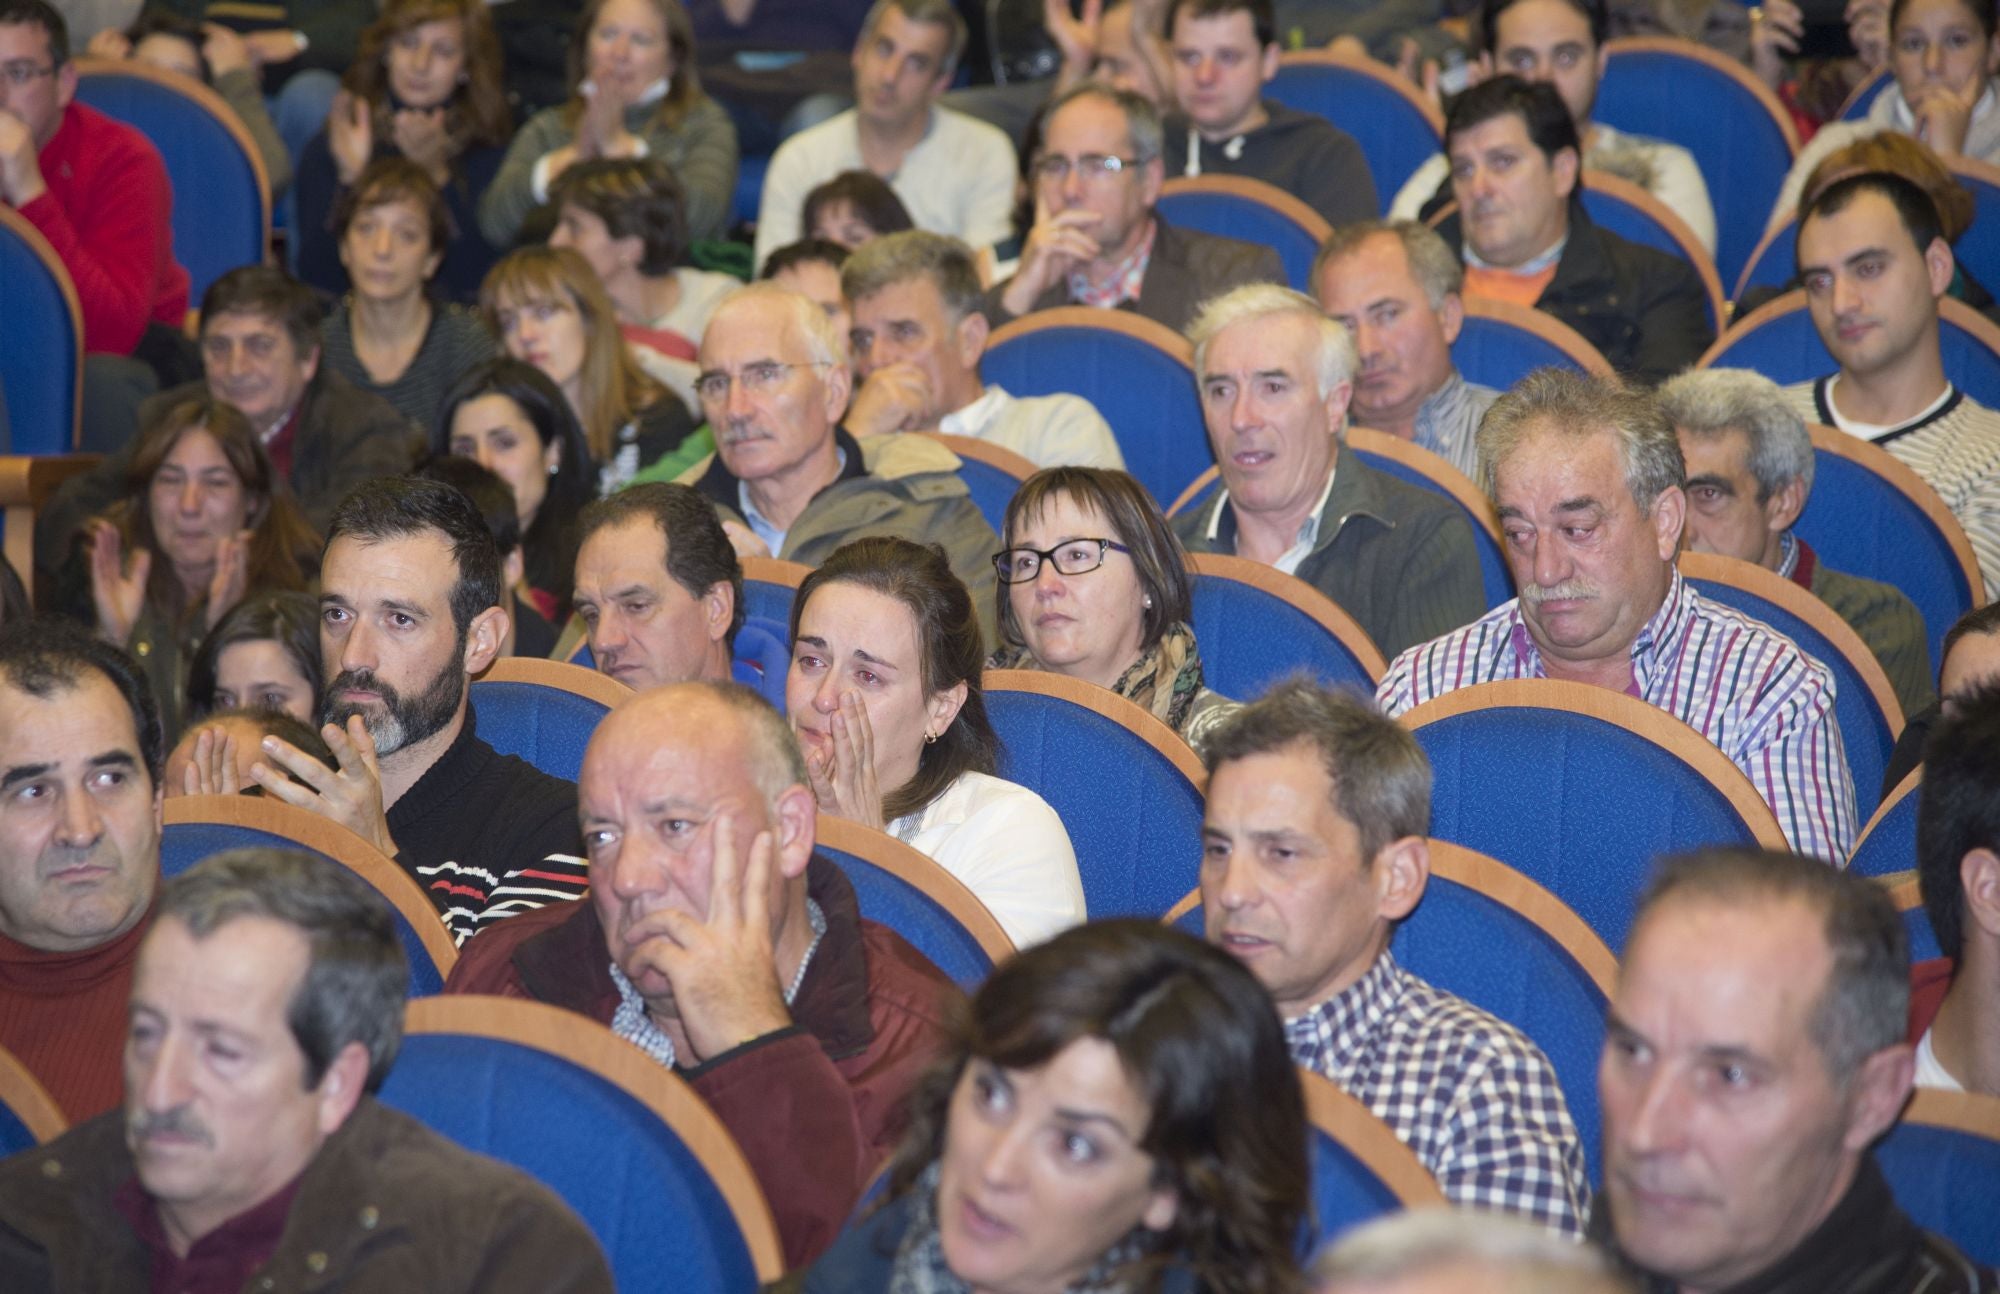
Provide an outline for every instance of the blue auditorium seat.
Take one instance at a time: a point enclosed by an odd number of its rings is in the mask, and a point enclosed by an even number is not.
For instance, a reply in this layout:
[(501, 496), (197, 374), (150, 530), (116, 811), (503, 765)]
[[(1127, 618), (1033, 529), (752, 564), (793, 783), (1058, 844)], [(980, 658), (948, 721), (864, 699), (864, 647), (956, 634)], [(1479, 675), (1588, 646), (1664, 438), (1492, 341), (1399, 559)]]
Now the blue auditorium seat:
[(1466, 300), (1462, 331), (1451, 347), (1453, 362), (1467, 381), (1501, 390), (1507, 390), (1534, 369), (1551, 366), (1607, 375), (1612, 372), (1610, 365), (1583, 336), (1542, 312), (1502, 302), (1475, 298)]
[[(1701, 361), (1699, 366), (1749, 368), (1784, 386), (1825, 377), (1838, 367), (1822, 343), (1810, 315), (1803, 290), (1798, 288), (1761, 306), (1731, 328)], [(1952, 297), (1941, 301), (1940, 348), (1945, 374), (1982, 405), (2000, 408), (2000, 328)]]
[(1981, 1266), (2000, 1267), (2000, 1207), (1995, 1206), (1995, 1186), (2000, 1183), (2000, 1098), (1919, 1089), (1899, 1123), (1877, 1145), (1875, 1153), (1899, 1206), (1921, 1226), (1948, 1238)]
[(1921, 804), (1921, 769), (1908, 776), (1875, 811), (1862, 830), (1849, 863), (1849, 870), (1861, 875), (1882, 878), (1910, 871), (1917, 866), (1916, 846), (1918, 810)]
[(1021, 483), (1038, 471), (1036, 465), (1017, 453), (995, 444), (973, 438), (939, 433), (925, 433), (952, 451), (961, 460), (957, 474), (968, 487), (972, 500), (996, 535), (1004, 535), (1004, 520), (1007, 507)]
[(1303, 670), (1322, 682), (1371, 695), (1387, 665), (1380, 651), (1351, 617), (1306, 582), (1250, 559), (1218, 554), (1196, 554), (1188, 558), (1193, 574), (1193, 630), (1201, 653), (1205, 684), (1228, 698), (1249, 701), (1261, 695), (1273, 685)]
[(1265, 95), (1295, 110), (1319, 115), (1354, 137), (1367, 161), (1380, 205), (1385, 212), (1398, 191), (1425, 162), (1442, 151), (1442, 122), (1436, 111), (1395, 70), (1369, 59), (1354, 60), (1320, 50), (1290, 52), (1282, 56), (1278, 73), (1265, 87)]
[(4, 390), (9, 452), (21, 455), (67, 454), (75, 447), (83, 356), (83, 324), (74, 286), (56, 253), (30, 223), (7, 205), (0, 203), (0, 314), (0, 390)]
[(862, 915), (897, 932), (965, 991), (972, 993), (996, 963), (1012, 953), (1011, 944), (996, 920), (972, 892), (934, 861), (887, 834), (831, 815), (820, 815), (815, 850), (837, 864), (854, 887)]
[(500, 753), (518, 756), (546, 774), (572, 782), (577, 781), (589, 738), (608, 711), (632, 693), (624, 684), (576, 664), (510, 656), (496, 661), (486, 675), (470, 684), (472, 715), (477, 735)]
[(1228, 174), (1169, 178), (1155, 207), (1171, 225), (1272, 248), (1283, 262), (1289, 286), (1312, 295), (1310, 272), (1318, 251), (1332, 232), (1325, 219), (1292, 194), (1260, 180)]
[(1415, 1155), (1396, 1138), (1392, 1130), (1358, 1101), (1322, 1075), (1301, 1068), (1299, 1074), (1311, 1127), (1308, 1149), (1312, 1196), (1312, 1222), (1316, 1233), (1308, 1244), (1328, 1244), (1349, 1228), (1401, 1209), (1443, 1204), (1443, 1193)]
[(66, 1130), (67, 1121), (53, 1099), (42, 1085), (11, 1052), (0, 1048), (0, 1160), (52, 1140)]

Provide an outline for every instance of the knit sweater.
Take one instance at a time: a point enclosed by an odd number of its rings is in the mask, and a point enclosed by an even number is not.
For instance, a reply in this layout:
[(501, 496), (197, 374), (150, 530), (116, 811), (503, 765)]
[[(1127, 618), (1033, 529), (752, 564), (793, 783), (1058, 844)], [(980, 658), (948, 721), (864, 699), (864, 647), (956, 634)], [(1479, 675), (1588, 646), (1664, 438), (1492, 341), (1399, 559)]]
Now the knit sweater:
[(320, 324), (324, 361), (358, 388), (381, 396), (426, 434), (435, 430), (445, 397), (464, 373), (498, 353), (496, 343), (479, 316), (459, 304), (433, 304), (431, 317), (416, 353), (400, 375), (385, 384), (374, 381), (356, 352), (349, 301), (341, 300)]
[(0, 935), (0, 1046), (13, 1054), (46, 1088), (73, 1123), (119, 1106), (123, 1092), (122, 1056), (136, 952), (151, 919), (150, 912), (123, 935), (96, 948), (70, 953), (43, 952)]

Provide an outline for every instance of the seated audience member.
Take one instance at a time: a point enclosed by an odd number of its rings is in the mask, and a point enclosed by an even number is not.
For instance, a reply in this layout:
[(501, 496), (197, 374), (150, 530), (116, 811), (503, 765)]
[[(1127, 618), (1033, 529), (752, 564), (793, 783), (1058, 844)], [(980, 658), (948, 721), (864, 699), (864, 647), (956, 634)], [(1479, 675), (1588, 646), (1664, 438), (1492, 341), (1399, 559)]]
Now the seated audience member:
[(1943, 956), (1913, 967), (1909, 1039), (1916, 1046), (1914, 1082), (1919, 1086), (2000, 1096), (2000, 758), (2000, 680), (1973, 684), (1953, 700), (1926, 743), (1919, 795), (1916, 862), (1928, 922)]
[(847, 338), (851, 330), (851, 315), (842, 290), (841, 273), (850, 252), (842, 244), (823, 238), (809, 237), (775, 250), (765, 261), (758, 278), (800, 294), (817, 305), (833, 324), (838, 337)]
[(1790, 579), (1832, 607), (1865, 643), (1883, 667), (1906, 714), (1914, 714), (1932, 703), (1928, 641), (1924, 618), (1907, 596), (1892, 586), (1827, 568), (1793, 527), (1808, 502), (1815, 471), (1815, 452), (1804, 424), (1782, 391), (1770, 380), (1746, 369), (1693, 369), (1660, 387), (1660, 403), (1676, 431), (1685, 467), (1687, 499), (1686, 544), (1692, 551), (1714, 553), (1760, 565)]
[(1371, 1109), (1417, 1155), (1455, 1206), (1515, 1213), (1567, 1234), (1581, 1234), (1590, 1203), (1584, 1156), (1561, 1089), (1546, 1056), (1518, 1029), (1408, 973), (1388, 949), (1396, 924), (1415, 908), (1427, 886), (1430, 767), (1416, 740), (1360, 697), (1296, 680), (1279, 686), (1219, 724), (1208, 741), (1201, 895), (1208, 940), (1241, 958), (1273, 994), (1294, 1060), (1332, 1080)]
[(26, 587), (5, 557), (0, 555), (0, 626), (26, 619), (33, 613)]
[(863, 536), (885, 534), (942, 546), (977, 605), (990, 604), (995, 582), (990, 559), (999, 542), (956, 473), (960, 460), (933, 440), (889, 433), (859, 441), (839, 423), (851, 386), (843, 342), (825, 315), (803, 296), (760, 283), (740, 290), (719, 307), (703, 339), (699, 392), (719, 449), (711, 459), (694, 465), (682, 478), (714, 504), (740, 555), (770, 555), (815, 566), (841, 545)]
[(332, 773), (298, 749), (270, 740), (253, 774), (266, 794), (338, 822), (394, 860), (422, 886), (457, 939), (525, 909), (578, 896), (587, 883), (580, 855), (573, 786), (479, 740), (467, 682), (490, 665), (505, 634), (499, 557), (482, 517), (462, 492), (437, 481), (391, 478), (369, 483), (345, 499), (331, 523), (321, 571), (321, 652), (327, 681), (322, 733), (340, 768)]
[(584, 434), (563, 394), (542, 370), (520, 359), (500, 358), (464, 374), (447, 395), (432, 431), (432, 454), (468, 458), (498, 476), (512, 493), (522, 570), (506, 583), (523, 585), (538, 617), (557, 625), (568, 615), (579, 514), (595, 495), (596, 475)]
[(554, 652), (558, 635), (552, 623), (537, 610), (525, 589), (520, 526), (513, 493), (506, 481), (472, 458), (447, 455), (426, 462), (412, 475), (450, 485), (464, 493), (481, 514), (501, 560), (501, 609), (507, 613), (509, 628), (497, 655), (546, 659)]
[(621, 333), (630, 345), (649, 348), (668, 358), (692, 362), (710, 314), (723, 297), (742, 284), (733, 276), (680, 264), (689, 249), (683, 191), (670, 168), (655, 158), (581, 161), (566, 171), (551, 195), (559, 216), (549, 244), (576, 249), (591, 264), (614, 308)]
[(1045, 113), (1041, 149), (1029, 165), (1036, 213), (1013, 276), (989, 290), (985, 311), (995, 325), (1035, 310), (1074, 304), (1129, 309), (1175, 330), (1184, 329), (1204, 302), (1244, 283), (1285, 281), (1282, 266), (1272, 249), (1171, 226), (1153, 210), (1163, 182), (1163, 129), (1155, 107), (1134, 93), (1088, 81), (1052, 101)]
[(0, 1044), (23, 1064), (72, 1121), (87, 1118), (117, 1106), (127, 998), (138, 944), (149, 918), (159, 871), (161, 728), (153, 693), (136, 663), (124, 652), (59, 621), (11, 620), (0, 632), (0, 778), (8, 801), (0, 831), (0, 880), (8, 896), (0, 908)]
[(408, 971), (389, 904), (346, 868), (300, 851), (260, 848), (217, 853), (162, 887), (159, 914), (139, 949), (124, 1062), (125, 1106), (0, 1166), (0, 1279), (21, 1290), (32, 1273), (56, 1289), (228, 1288), (305, 1273), (322, 1288), (609, 1294), (613, 1281), (591, 1232), (558, 1198), (520, 1171), (472, 1153), (375, 1099), (400, 1046)]
[(1911, 1089), (1912, 1048), (1903, 1041), (1908, 1001), (1908, 950), (1899, 915), (1876, 882), (1793, 856), (1738, 850), (1718, 850), (1665, 863), (1642, 900), (1618, 970), (1599, 1079), (1604, 1128), (1604, 1182), (1591, 1232), (1656, 1289), (1988, 1294), (1999, 1286), (1943, 1238), (1924, 1232), (1898, 1207), (1868, 1148), (1897, 1118)]
[(1089, 79), (1138, 95), (1163, 114), (1175, 108), (1171, 52), (1164, 37), (1165, 5), (1158, 0), (1103, 0), (1093, 25), (1089, 8), (1074, 14), (1065, 0), (1044, 0), (1044, 27), (1062, 55), (1050, 98), (1055, 98)]
[(489, 241), (502, 248), (514, 245), (536, 206), (549, 202), (554, 183), (574, 164), (600, 158), (654, 157), (667, 164), (680, 182), (691, 239), (724, 237), (731, 218), (738, 167), (738, 137), (727, 113), (704, 92), (695, 64), (695, 39), (688, 13), (677, 0), (593, 0), (583, 7), (569, 51), (571, 96), (567, 103), (536, 113), (513, 139), (499, 175), (479, 201), (479, 224)]
[(436, 422), (442, 397), (459, 373), (492, 357), (498, 348), (483, 321), (464, 305), (434, 301), (428, 289), (453, 234), (444, 200), (418, 164), (392, 155), (372, 163), (338, 201), (333, 218), (340, 259), (354, 286), (333, 305), (320, 327), (324, 361), (359, 389), (380, 395), (419, 428)]
[(983, 903), (1017, 946), (1028, 946), (1085, 919), (1085, 901), (1072, 844), (1057, 813), (1033, 791), (995, 776), (999, 741), (985, 710), (981, 680), (984, 649), (976, 607), (937, 547), (874, 536), (843, 545), (804, 578), (793, 604), (789, 634), (794, 650), (786, 688), (787, 707), (821, 812), (885, 831), (940, 863)]
[(841, 270), (842, 290), (854, 318), (850, 334), (854, 366), (860, 380), (843, 423), (858, 438), (895, 431), (935, 431), (989, 441), (1042, 466), (1073, 465), (1122, 469), (1124, 461), (1110, 427), (1088, 401), (1071, 394), (1018, 398), (981, 380), (978, 363), (989, 333), (977, 268), (970, 250), (958, 240), (929, 232), (911, 231), (878, 238), (853, 254)]
[(1211, 301), (1190, 330), (1202, 405), (1223, 488), (1174, 522), (1175, 532), (1189, 552), (1220, 552), (1259, 561), (1307, 582), (1345, 609), (1387, 656), (1477, 618), (1485, 604), (1471, 528), (1461, 511), (1443, 496), (1402, 483), (1344, 452), (1343, 436), (1356, 361), (1349, 335), (1304, 295), (1273, 285), (1252, 285)]
[(1772, 629), (1697, 594), (1675, 568), (1687, 505), (1685, 469), (1672, 425), (1655, 396), (1608, 380), (1545, 368), (1530, 375), (1493, 404), (1478, 436), (1483, 479), (1498, 513), (1508, 562), (1521, 595), (1452, 633), (1405, 651), (1391, 662), (1376, 695), (1391, 717), (1460, 687), (1497, 680), (1546, 677), (1610, 688), (1657, 705), (1718, 746), (1756, 786), (1796, 851), (1844, 866), (1856, 832), (1854, 792), (1833, 710), (1831, 673)]
[(433, 241), (437, 287), (452, 300), (470, 301), (487, 271), (508, 242), (483, 238), (475, 216), (482, 196), (494, 182), (513, 126), (500, 47), (487, 6), (474, 0), (388, 0), (366, 31), (323, 128), (300, 154), (292, 237), (297, 241), (293, 263), (302, 280), (335, 295), (356, 281), (343, 249), (342, 223), (333, 215), (372, 163), (392, 156), (404, 159), (427, 174), (450, 218), (443, 225), (450, 236)]
[(68, 610), (92, 624), (100, 637), (135, 654), (161, 703), (163, 725), (170, 739), (180, 736), (190, 661), (205, 637), (249, 591), (303, 590), (317, 563), (319, 542), (273, 470), (246, 418), (227, 405), (201, 396), (178, 402), (136, 437), (128, 464), (123, 495), (78, 536), (78, 551), (65, 573)]
[[(1626, 179), (1651, 193), (1684, 222), (1711, 256), (1716, 244), (1716, 219), (1703, 175), (1689, 150), (1659, 138), (1628, 134), (1593, 118), (1594, 104), (1608, 62), (1606, 0), (1484, 0), (1478, 7), (1475, 30), (1492, 71), (1554, 86), (1569, 114), (1579, 146), (1580, 167)], [(1389, 208), (1392, 218), (1423, 219), (1450, 197), (1454, 166), (1446, 154), (1433, 157), (1406, 182)]]
[(1944, 710), (1958, 704), (1974, 686), (2000, 681), (2000, 601), (1966, 612), (1947, 632), (1941, 643), (1938, 689), (1939, 699), (1923, 710), (1907, 715), (1905, 729), (1898, 738), (1885, 771), (1882, 792), (1885, 799), (1920, 765), (1925, 742)]
[(1392, 717), (1452, 690), (1505, 678), (1558, 678), (1638, 696), (1700, 732), (1751, 779), (1797, 852), (1843, 865), (1854, 845), (1854, 788), (1834, 711), (1833, 675), (1775, 630), (1695, 593), (1673, 564), (1689, 503), (1679, 441), (1654, 395), (1607, 380), (1542, 367), (1497, 399), (1480, 426), (1480, 475), (1499, 513), (1505, 553), (1521, 595), (1463, 627), (1392, 659), (1375, 695)]
[(1980, 562), (1988, 601), (2000, 595), (2000, 416), (1963, 393), (1944, 370), (1939, 341), (1939, 301), (1952, 281), (1954, 259), (1928, 195), (1902, 176), (1873, 173), (1840, 180), (1819, 194), (1801, 217), (1796, 251), (1799, 274), (1818, 335), (1840, 367), (1828, 377), (1786, 388), (1802, 416), (1878, 444), (1925, 479), (1957, 517)]
[(189, 666), (186, 711), (192, 721), (215, 711), (241, 708), (280, 711), (308, 724), (316, 721), (321, 709), (323, 675), (320, 656), (317, 597), (305, 592), (263, 590), (252, 592), (228, 611), (202, 641)]
[(805, 197), (821, 183), (849, 170), (866, 169), (888, 181), (917, 227), (952, 236), (982, 250), (1010, 236), (1017, 162), (1012, 143), (999, 128), (939, 105), (936, 100), (950, 84), (968, 35), (964, 20), (951, 0), (877, 0), (853, 52), (855, 106), (786, 140), (773, 155), (763, 184), (756, 229), (757, 261), (808, 232), (798, 223)]
[[(665, 1068), (678, 1069), (736, 1139), (773, 1210), (788, 1267), (806, 1263), (827, 1248), (904, 1126), (904, 1103), (937, 1053), (958, 992), (927, 960), (891, 931), (861, 917), (851, 886), (835, 864), (815, 854), (816, 809), (808, 772), (786, 722), (754, 693), (731, 683), (669, 685), (637, 695), (610, 712), (589, 740), (578, 789), (595, 884), (585, 902), (551, 907), (502, 923), (467, 945), (446, 989), (548, 1001), (606, 1024)], [(672, 803), (688, 819), (689, 838), (664, 839), (652, 820), (658, 803)]]
[(0, 5), (0, 201), (16, 210), (51, 246), (72, 279), (82, 317), (84, 350), (121, 356), (132, 355), (145, 343), (140, 359), (170, 348), (174, 333), (182, 327), (189, 303), (190, 276), (173, 258), (170, 227), (171, 193), (164, 165), (155, 147), (137, 130), (75, 100), (78, 71), (70, 58), (68, 31), (62, 14), (45, 0), (4, 0)]
[(1009, 501), (996, 566), (1001, 586), (994, 610), (1000, 647), (987, 663), (993, 668), (1039, 669), (1083, 680), (1111, 690), (1160, 719), (1199, 751), (1214, 724), (1234, 708), (1231, 702), (1205, 686), (1200, 654), (1192, 630), (1192, 584), (1183, 549), (1143, 486), (1123, 472), (1086, 468), (1053, 468), (1029, 477)]
[(891, 185), (872, 171), (859, 169), (840, 173), (813, 188), (802, 202), (799, 227), (806, 237), (827, 239), (853, 251), (875, 238), (916, 228), (915, 222)]
[(1704, 290), (1692, 266), (1677, 257), (1624, 239), (1594, 224), (1581, 201), (1577, 132), (1555, 88), (1508, 75), (1489, 79), (1453, 100), (1445, 135), (1458, 209), (1437, 230), (1466, 261), (1464, 292), (1541, 310), (1584, 336), (1621, 375), (1651, 385), (1694, 363), (1715, 337)]
[(1320, 115), (1302, 112), (1263, 96), (1262, 89), (1277, 73), (1280, 48), (1271, 0), (1173, 0), (1165, 13), (1176, 112), (1168, 118), (1164, 144), (1164, 169), (1170, 176), (1233, 175), (1264, 181), (1299, 199), (1333, 225), (1376, 217), (1380, 210), (1367, 160), (1353, 137)]
[(1359, 359), (1348, 414), (1354, 425), (1398, 436), (1434, 453), (1470, 477), (1477, 471), (1475, 437), (1480, 419), (1499, 392), (1467, 382), (1456, 369), (1450, 349), (1463, 327), (1464, 266), (1436, 232), (1411, 220), (1361, 222), (1339, 227), (1318, 253), (1310, 278), (1319, 305), (1348, 331)]
[[(613, 307), (585, 257), (569, 248), (524, 247), (500, 260), (481, 287), (480, 305), (509, 356), (539, 368), (560, 388), (583, 432), (597, 471), (596, 492), (605, 495), (629, 483), (639, 469), (676, 450), (694, 430), (694, 420), (680, 398), (647, 374), (624, 343)], [(652, 0), (612, 0), (617, 3), (647, 4)]]
[(1494, 1214), (1427, 1208), (1400, 1211), (1351, 1228), (1317, 1258), (1311, 1269), (1314, 1294), (1638, 1294), (1636, 1287), (1615, 1270), (1604, 1251), (1570, 1241), (1539, 1226)]
[(251, 768), (262, 759), (262, 743), (267, 737), (281, 740), (308, 754), (329, 770), (338, 772), (338, 764), (327, 744), (312, 725), (280, 710), (246, 707), (214, 711), (190, 726), (167, 755), (162, 782), (164, 798), (210, 794), (235, 795), (256, 787)]
[(945, 1061), (912, 1102), (911, 1129), (890, 1167), (884, 1204), (855, 1223), (811, 1270), (776, 1288), (830, 1294), (899, 1290), (1199, 1290), (1215, 1294), (1254, 1294), (1299, 1288), (1295, 1243), (1311, 1206), (1304, 1109), (1280, 1028), (1258, 984), (1229, 959), (1158, 923), (1123, 919), (1075, 929), (1003, 963), (983, 985), (949, 1040)]
[(229, 28), (161, 8), (144, 6), (126, 29), (107, 28), (90, 37), (85, 53), (96, 57), (134, 62), (178, 74), (211, 87), (224, 101), (248, 134), (263, 165), (270, 193), (277, 196), (291, 184), (293, 164), (266, 105), (258, 75), (260, 70), (242, 36)]

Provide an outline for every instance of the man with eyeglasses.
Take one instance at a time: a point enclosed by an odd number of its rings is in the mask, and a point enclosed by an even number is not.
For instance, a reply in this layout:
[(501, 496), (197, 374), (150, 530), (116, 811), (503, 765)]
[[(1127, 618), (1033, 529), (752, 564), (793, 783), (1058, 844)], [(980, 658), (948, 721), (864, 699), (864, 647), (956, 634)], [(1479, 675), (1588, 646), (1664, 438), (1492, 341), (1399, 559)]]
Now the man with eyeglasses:
[(1156, 108), (1137, 94), (1091, 81), (1054, 99), (1046, 116), (1042, 148), (1031, 169), (1036, 215), (1014, 276), (988, 291), (985, 313), (996, 323), (1033, 311), (1072, 304), (1130, 310), (1177, 330), (1185, 328), (1203, 301), (1249, 282), (1284, 282), (1283, 267), (1270, 248), (1168, 226), (1152, 208), (1163, 183), (1163, 130)]
[(840, 423), (852, 388), (845, 345), (826, 316), (812, 301), (773, 283), (746, 285), (723, 301), (710, 320), (699, 349), (697, 391), (718, 448), (679, 478), (713, 502), (739, 556), (772, 556), (814, 566), (851, 539), (887, 534), (942, 547), (979, 608), (994, 605), (995, 575), (989, 559), (1000, 544), (956, 472), (961, 460), (933, 439), (891, 432), (858, 440)]

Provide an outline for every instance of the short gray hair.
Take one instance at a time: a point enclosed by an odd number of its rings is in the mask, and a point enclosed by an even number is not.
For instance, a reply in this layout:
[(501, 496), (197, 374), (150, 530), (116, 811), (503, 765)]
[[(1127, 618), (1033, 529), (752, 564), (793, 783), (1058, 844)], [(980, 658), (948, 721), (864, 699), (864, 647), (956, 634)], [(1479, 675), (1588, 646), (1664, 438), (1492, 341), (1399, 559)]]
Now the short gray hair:
[(1134, 92), (1118, 88), (1102, 81), (1086, 80), (1058, 96), (1048, 104), (1042, 115), (1044, 127), (1065, 107), (1080, 99), (1094, 97), (1111, 103), (1123, 113), (1134, 154), (1141, 166), (1164, 156), (1164, 128), (1159, 111), (1149, 100)]
[(1459, 1264), (1476, 1265), (1496, 1282), (1481, 1289), (1503, 1290), (1508, 1294), (1634, 1294), (1635, 1287), (1616, 1271), (1601, 1248), (1572, 1241), (1523, 1219), (1435, 1205), (1389, 1215), (1350, 1230), (1314, 1263), (1310, 1275), (1319, 1294), (1336, 1294), (1344, 1283), (1370, 1284), (1411, 1278)]
[(866, 15), (861, 30), (865, 39), (873, 35), (882, 18), (891, 7), (901, 12), (909, 22), (945, 27), (950, 35), (940, 74), (954, 73), (968, 40), (968, 30), (965, 20), (951, 0), (877, 0)]
[(779, 799), (794, 786), (811, 786), (807, 766), (796, 736), (788, 720), (756, 690), (733, 681), (693, 680), (671, 686), (698, 691), (734, 714), (742, 723), (752, 782), (756, 784), (770, 812), (775, 815)]
[(845, 366), (847, 362), (847, 343), (826, 313), (815, 303), (800, 293), (768, 280), (751, 283), (730, 292), (717, 306), (710, 320), (710, 327), (726, 313), (739, 305), (767, 299), (779, 302), (791, 312), (793, 325), (800, 331), (812, 360), (819, 364)]
[(1676, 428), (1705, 441), (1736, 430), (1745, 434), (1749, 442), (1748, 467), (1758, 483), (1760, 505), (1791, 481), (1797, 480), (1809, 496), (1817, 462), (1806, 424), (1774, 381), (1748, 369), (1690, 369), (1660, 386), (1657, 396), (1668, 418)]
[(1491, 498), (1496, 490), (1498, 469), (1535, 431), (1551, 432), (1575, 442), (1599, 434), (1611, 434), (1619, 448), (1628, 490), (1642, 514), (1650, 515), (1655, 500), (1667, 489), (1685, 487), (1685, 468), (1676, 433), (1655, 394), (1617, 381), (1565, 369), (1545, 368), (1532, 372), (1494, 402), (1482, 420), (1476, 439), (1481, 483)]
[(872, 238), (849, 257), (841, 270), (842, 293), (851, 305), (893, 286), (917, 278), (925, 278), (937, 289), (951, 322), (959, 322), (981, 307), (983, 298), (975, 258), (970, 248), (957, 238), (921, 230), (909, 230)]
[(1389, 235), (1400, 241), (1412, 274), (1422, 288), (1433, 311), (1442, 308), (1446, 297), (1463, 292), (1464, 264), (1436, 231), (1421, 223), (1409, 220), (1365, 220), (1337, 226), (1316, 255), (1308, 281), (1316, 291), (1322, 271), (1332, 261), (1357, 254), (1365, 241), (1378, 235)]
[(1220, 332), (1236, 325), (1284, 315), (1306, 316), (1317, 326), (1319, 339), (1314, 365), (1321, 398), (1325, 398), (1339, 383), (1350, 381), (1359, 364), (1353, 342), (1344, 326), (1327, 316), (1314, 299), (1287, 287), (1266, 283), (1247, 284), (1204, 303), (1187, 334), (1193, 344), (1196, 379), (1199, 384), (1209, 345)]

